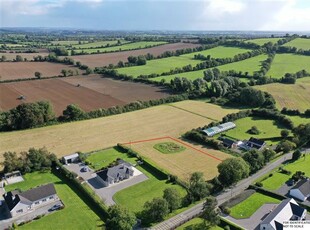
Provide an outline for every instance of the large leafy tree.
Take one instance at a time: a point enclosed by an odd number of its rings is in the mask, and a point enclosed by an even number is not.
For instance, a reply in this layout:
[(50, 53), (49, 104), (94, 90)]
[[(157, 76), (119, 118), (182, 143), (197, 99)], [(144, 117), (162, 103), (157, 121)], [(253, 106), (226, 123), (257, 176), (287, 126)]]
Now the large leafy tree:
[(179, 208), (181, 204), (181, 196), (179, 192), (176, 188), (168, 188), (164, 190), (164, 194), (163, 197), (168, 203), (169, 208), (171, 212)]
[(241, 157), (237, 157), (235, 158), (230, 158), (225, 160), (216, 167), (218, 167), (219, 175), (218, 177), (223, 186), (227, 187), (235, 183), (244, 178), (248, 177), (250, 171), (249, 166)]
[(188, 193), (188, 199), (189, 197), (190, 201), (194, 201), (199, 200), (205, 197), (210, 194), (211, 185), (205, 181), (204, 177), (202, 172), (194, 172), (191, 176), (189, 180)]
[(169, 205), (167, 201), (163, 198), (155, 198), (151, 201), (147, 201), (144, 205), (143, 218), (145, 221), (146, 222), (151, 222), (149, 223), (156, 222), (163, 220), (165, 216), (169, 213)]
[(118, 229), (125, 230), (132, 230), (134, 225), (136, 224), (136, 218), (134, 214), (127, 209), (119, 205), (114, 205), (108, 208), (108, 217), (106, 221), (106, 229), (109, 230), (120, 230)]

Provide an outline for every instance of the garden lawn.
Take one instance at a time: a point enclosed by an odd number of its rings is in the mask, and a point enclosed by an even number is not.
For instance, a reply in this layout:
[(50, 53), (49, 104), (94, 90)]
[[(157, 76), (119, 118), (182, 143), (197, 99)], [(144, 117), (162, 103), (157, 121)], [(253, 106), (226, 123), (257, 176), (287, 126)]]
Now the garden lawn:
[(297, 49), (310, 50), (310, 39), (301, 38), (297, 38), (283, 45), (285, 46), (296, 47)]
[(107, 166), (118, 158), (122, 159), (127, 162), (134, 164), (136, 163), (137, 158), (128, 156), (126, 153), (123, 153), (117, 150), (117, 146), (113, 148), (107, 149), (92, 153), (87, 158), (87, 162), (88, 160), (91, 164), (92, 168), (93, 168), (96, 170), (100, 169)]
[(291, 116), (285, 115), (290, 119), (291, 119), (294, 124), (294, 126), (297, 126), (301, 124), (305, 124), (310, 123), (310, 118), (308, 118), (300, 116)]
[(56, 190), (58, 195), (65, 205), (64, 209), (57, 211), (32, 222), (19, 227), (17, 228), (22, 230), (27, 229), (31, 230), (36, 229), (52, 229), (50, 230), (59, 229), (102, 229), (103, 222), (84, 202), (69, 186), (56, 176), (51, 173), (47, 172), (45, 173), (36, 172), (30, 173), (24, 176), (25, 181), (8, 186), (5, 187), (7, 191), (19, 188), (23, 190), (27, 190), (33, 187), (48, 183), (54, 183)]
[(145, 181), (135, 185), (127, 188), (118, 192), (113, 196), (113, 200), (118, 204), (122, 205), (126, 207), (133, 212), (137, 213), (143, 210), (143, 206), (146, 201), (151, 201), (154, 197), (163, 197), (163, 191), (167, 188), (173, 187), (177, 189), (180, 193), (183, 198), (186, 194), (186, 191), (180, 186), (175, 184), (167, 183), (167, 180), (156, 174), (156, 172), (152, 172), (149, 167), (145, 165), (137, 166), (137, 169), (144, 173), (149, 179)]
[(196, 66), (196, 64), (203, 62), (199, 60), (190, 59), (192, 58), (181, 56), (177, 56), (179, 57), (171, 57), (147, 61), (146, 65), (129, 67), (122, 68), (116, 69), (120, 74), (125, 74), (131, 76), (136, 77), (140, 75), (149, 75), (155, 73), (155, 74), (159, 74), (173, 70), (178, 67), (179, 68), (181, 68), (187, 65), (191, 64), (192, 66)]
[[(253, 75), (256, 70), (257, 72), (260, 68), (262, 61), (264, 61), (267, 57), (264, 53), (263, 55), (259, 55), (242, 61), (231, 63), (228, 64), (215, 67), (216, 68), (217, 68), (221, 71), (225, 71), (234, 70), (238, 72), (240, 71), (244, 73), (247, 72), (251, 75)], [(204, 71), (207, 69), (203, 69), (203, 70), (194, 71), (176, 74), (172, 75), (156, 77), (151, 80), (160, 81), (164, 78), (166, 82), (170, 82), (170, 80), (175, 78), (176, 77), (183, 77), (187, 78), (191, 80), (194, 80), (198, 78), (203, 78), (204, 76)]]
[(252, 50), (248, 49), (246, 49), (234, 47), (229, 47), (220, 46), (206, 50), (201, 51), (182, 55), (184, 57), (194, 58), (195, 55), (200, 54), (201, 54), (207, 57), (209, 55), (213, 58), (231, 58), (238, 54), (245, 53)]
[(128, 50), (141, 49), (155, 46), (160, 45), (167, 44), (167, 42), (133, 42), (135, 43), (130, 43), (117, 46), (108, 47), (104, 48), (84, 49), (79, 49), (75, 50), (77, 54), (82, 52), (82, 51), (86, 53), (95, 53), (99, 50), (100, 53), (105, 52), (125, 51)]
[(248, 218), (252, 216), (260, 207), (267, 203), (273, 203), (277, 204), (280, 203), (280, 200), (271, 197), (258, 193), (254, 193), (248, 198), (235, 206), (231, 208), (231, 211), (230, 216), (237, 219), (244, 218)]
[(266, 76), (269, 76), (277, 79), (282, 78), (285, 74), (286, 73), (295, 73), (304, 69), (308, 72), (310, 72), (310, 56), (306, 56), (293, 54), (276, 54), (271, 66), (270, 70), (267, 72)]
[[(239, 119), (234, 122), (236, 124), (236, 128), (229, 130), (225, 133), (226, 135), (236, 139), (241, 140), (249, 139), (251, 137), (260, 138), (264, 138), (281, 137), (280, 133), (283, 128), (276, 125), (275, 121), (261, 118), (253, 117), (247, 117), (245, 118)], [(255, 135), (247, 133), (247, 132), (252, 126), (256, 126), (260, 132), (258, 135)]]
[(279, 38), (259, 38), (257, 39), (247, 40), (247, 42), (255, 43), (256, 44), (261, 46), (265, 44), (266, 43), (270, 42), (275, 43), (279, 40), (281, 39)]
[[(257, 181), (259, 181), (263, 183), (263, 187), (270, 190), (276, 190), (280, 188), (287, 181), (291, 178), (291, 175), (287, 175), (279, 172), (275, 170), (272, 177), (268, 177), (268, 178), (264, 180), (262, 179)], [(282, 167), (287, 170), (291, 171), (293, 175), (296, 171), (301, 171), (305, 172), (306, 176), (310, 177), (310, 166), (309, 168), (310, 160), (310, 154), (306, 155), (306, 158), (302, 157), (298, 160), (294, 162), (288, 164)], [(268, 172), (268, 174), (264, 176), (264, 178), (268, 176), (269, 174)]]

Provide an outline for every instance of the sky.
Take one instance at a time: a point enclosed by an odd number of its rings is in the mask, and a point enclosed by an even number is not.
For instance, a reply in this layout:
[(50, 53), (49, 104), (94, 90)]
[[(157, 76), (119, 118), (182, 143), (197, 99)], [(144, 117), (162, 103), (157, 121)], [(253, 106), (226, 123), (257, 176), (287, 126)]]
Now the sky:
[(0, 0), (0, 23), (1, 27), (54, 27), (85, 29), (108, 30), (196, 30), (262, 31), (310, 31), (310, 0)]

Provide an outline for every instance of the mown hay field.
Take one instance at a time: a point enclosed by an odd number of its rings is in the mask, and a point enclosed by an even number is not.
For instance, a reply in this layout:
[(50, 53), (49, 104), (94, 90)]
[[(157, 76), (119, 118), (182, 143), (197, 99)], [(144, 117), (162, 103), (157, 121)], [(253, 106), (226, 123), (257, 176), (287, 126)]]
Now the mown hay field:
[(77, 53), (81, 53), (82, 51), (89, 54), (98, 52), (108, 52), (123, 51), (130, 50), (147, 48), (155, 46), (162, 45), (166, 44), (166, 42), (133, 42), (135, 43), (130, 43), (117, 46), (113, 46), (104, 48), (98, 48), (80, 49), (76, 49), (75, 52)]
[[(192, 112), (181, 110), (168, 105), (163, 105), (137, 111), (101, 118), (39, 128), (21, 131), (0, 133), (0, 162), (2, 159), (2, 154), (6, 151), (23, 151), (33, 147), (39, 148), (44, 146), (49, 150), (60, 156), (66, 155), (76, 151), (82, 151), (87, 152), (114, 146), (118, 143), (125, 143), (135, 140), (148, 139), (165, 136), (178, 137), (190, 129), (208, 124), (211, 120), (199, 115), (203, 111), (198, 111), (198, 115), (193, 113), (197, 108), (201, 109), (201, 107), (205, 108), (203, 114), (205, 117), (219, 110), (223, 116), (235, 110), (223, 109), (217, 106), (215, 107), (203, 102), (198, 103), (190, 101), (182, 102), (183, 103), (188, 103)], [(173, 104), (178, 106), (178, 102)]]
[[(187, 182), (193, 172), (203, 172), (206, 180), (212, 179), (218, 174), (217, 165), (227, 158), (232, 157), (229, 155), (224, 153), (217, 150), (206, 148), (199, 145), (194, 146), (189, 143), (176, 139), (165, 138), (158, 140), (145, 141), (137, 143), (127, 143), (126, 146), (130, 147), (154, 165), (159, 168), (170, 174), (176, 175), (181, 179)], [(166, 154), (162, 153), (154, 148), (154, 145), (162, 143), (168, 141), (180, 146), (185, 147), (185, 150), (177, 153)]]
[(296, 47), (297, 49), (310, 50), (310, 39), (301, 38), (297, 38), (283, 45), (285, 46)]
[(302, 111), (306, 111), (305, 110), (310, 108), (310, 77), (305, 77), (307, 78), (298, 79), (295, 84), (282, 84), (278, 83), (270, 84), (259, 86), (255, 86), (255, 88), (268, 92), (275, 98), (277, 107), (281, 110), (284, 106), (290, 109), (298, 109)]
[[(248, 72), (252, 76), (254, 72), (259, 70), (261, 66), (262, 61), (263, 61), (268, 57), (265, 55), (261, 55), (241, 61), (228, 64), (215, 67), (217, 68), (221, 71), (225, 71), (234, 70), (238, 72), (240, 71), (244, 73), (244, 72)], [(165, 78), (166, 82), (169, 82), (176, 77), (183, 77), (187, 78), (191, 80), (194, 80), (198, 78), (203, 78), (205, 69), (202, 70), (194, 71), (176, 74), (172, 75), (156, 77), (151, 80), (160, 81)]]
[(310, 56), (306, 56), (293, 54), (276, 54), (276, 55), (271, 65), (271, 69), (267, 72), (266, 76), (270, 76), (274, 78), (280, 78), (284, 77), (285, 73), (295, 73), (304, 69), (308, 72), (310, 72)]

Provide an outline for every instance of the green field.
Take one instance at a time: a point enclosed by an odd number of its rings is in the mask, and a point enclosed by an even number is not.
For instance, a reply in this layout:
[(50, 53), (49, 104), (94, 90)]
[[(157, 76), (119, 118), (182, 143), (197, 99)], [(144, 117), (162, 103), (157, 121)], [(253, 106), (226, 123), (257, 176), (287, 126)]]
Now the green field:
[[(79, 44), (79, 41), (75, 40), (65, 40), (61, 41), (51, 41), (51, 44), (56, 45), (61, 45), (66, 46), (75, 45)], [(84, 42), (85, 41), (81, 41), (82, 45)]]
[[(106, 52), (123, 51), (137, 49), (141, 49), (155, 46), (160, 45), (166, 44), (168, 42), (160, 42), (162, 41), (156, 42), (148, 42), (142, 41), (144, 42), (137, 42), (125, 44), (117, 46), (108, 47), (104, 48), (84, 49), (76, 49), (75, 52), (77, 53), (81, 53), (82, 51), (85, 53), (95, 53), (99, 51), (100, 52)], [(109, 43), (110, 45), (112, 41), (108, 41), (110, 42), (106, 42), (106, 44)], [(87, 44), (84, 45), (90, 45), (92, 48), (91, 43)], [(115, 45), (116, 43), (118, 41), (115, 41)]]
[(219, 46), (214, 48), (202, 51), (191, 53), (183, 55), (181, 56), (192, 58), (194, 58), (195, 55), (200, 54), (201, 54), (207, 57), (209, 55), (213, 58), (226, 58), (233, 57), (238, 54), (244, 53), (252, 50), (248, 49), (244, 49), (235, 47), (229, 47)]
[(266, 43), (270, 42), (275, 43), (279, 40), (281, 39), (279, 38), (261, 38), (257, 39), (247, 40), (247, 42), (255, 43), (256, 44), (261, 46), (265, 44)]
[(36, 172), (30, 173), (24, 176), (25, 181), (8, 186), (6, 186), (6, 191), (14, 190), (14, 189), (18, 188), (23, 190), (27, 190), (33, 187), (48, 183), (54, 183), (56, 190), (58, 195), (65, 205), (64, 209), (57, 211), (25, 225), (18, 227), (18, 229), (52, 229), (50, 230), (59, 229), (101, 229), (103, 224), (99, 217), (93, 212), (69, 186), (56, 176), (51, 173), (45, 173)]
[[(110, 45), (116, 45), (118, 42), (118, 40), (109, 40), (107, 41), (103, 41), (91, 42), (82, 44), (78, 44), (71, 46), (75, 49), (84, 49), (100, 47), (105, 46), (109, 44)], [(121, 44), (129, 43), (127, 42), (129, 41), (121, 40), (120, 40)]]
[[(234, 122), (236, 124), (236, 128), (230, 130), (224, 133), (228, 136), (236, 139), (241, 140), (249, 139), (251, 137), (260, 138), (264, 138), (281, 137), (280, 133), (282, 129), (281, 127), (277, 126), (273, 120), (269, 120), (260, 118), (252, 117), (248, 117), (240, 119), (239, 119)], [(260, 132), (261, 133), (257, 135), (253, 135), (246, 132), (253, 126), (256, 126)], [(269, 142), (268, 140), (267, 143)]]
[(285, 74), (286, 73), (295, 73), (299, 71), (304, 69), (309, 72), (310, 72), (310, 56), (306, 56), (293, 54), (276, 54), (276, 55), (273, 61), (270, 69), (267, 73), (266, 76), (270, 76), (274, 78), (282, 78)]
[(123, 160), (131, 163), (134, 164), (136, 163), (136, 159), (135, 157), (131, 157), (126, 154), (121, 152), (117, 150), (117, 147), (113, 148), (107, 149), (104, 150), (92, 153), (91, 155), (87, 157), (87, 161), (91, 162), (92, 165), (90, 166), (96, 170), (100, 169), (107, 166), (118, 158), (123, 159)]
[[(259, 180), (263, 183), (263, 187), (270, 190), (276, 190), (280, 188), (283, 184), (291, 178), (291, 175), (287, 175), (279, 172), (275, 170), (272, 177), (268, 177), (268, 178), (264, 180)], [(301, 171), (305, 172), (306, 176), (310, 177), (310, 166), (309, 168), (310, 160), (310, 156), (309, 154), (305, 156), (307, 157), (302, 157), (298, 160), (294, 162), (288, 164), (282, 167), (294, 173), (297, 171)], [(266, 177), (267, 175), (263, 176)]]
[(195, 66), (197, 64), (203, 62), (199, 60), (190, 59), (192, 58), (181, 56), (177, 56), (179, 57), (173, 57), (158, 59), (147, 61), (146, 65), (140, 66), (127, 67), (123, 68), (116, 69), (120, 74), (124, 74), (136, 77), (140, 75), (149, 75), (154, 73), (159, 74), (163, 73), (164, 72), (168, 72), (178, 67), (180, 68), (187, 65), (192, 64), (190, 65)]
[[(234, 71), (248, 72), (252, 76), (254, 72), (259, 70), (261, 65), (261, 62), (265, 60), (268, 57), (265, 55), (261, 55), (241, 61), (215, 67), (222, 71), (236, 70)], [(168, 82), (176, 77), (183, 77), (187, 78), (191, 80), (194, 80), (198, 78), (203, 78), (205, 69), (201, 70), (188, 72), (166, 76), (162, 76), (154, 78), (151, 80), (160, 81), (163, 79), (165, 79), (167, 83)]]
[(285, 115), (290, 119), (291, 119), (294, 124), (294, 126), (297, 126), (301, 124), (305, 124), (310, 123), (310, 118), (308, 118), (300, 116), (291, 116)]
[(306, 50), (310, 50), (310, 39), (301, 38), (297, 38), (283, 45), (285, 46), (296, 47), (296, 48)]
[(296, 83), (294, 84), (286, 84), (276, 83), (258, 86), (255, 86), (257, 89), (268, 92), (275, 98), (277, 108), (281, 109), (284, 107), (291, 109), (298, 109), (301, 111), (305, 111), (305, 110), (310, 108), (310, 77), (304, 77), (306, 78), (297, 79)]
[(248, 198), (242, 202), (231, 208), (231, 211), (230, 216), (237, 219), (244, 218), (248, 218), (252, 216), (260, 207), (267, 203), (272, 203), (276, 204), (280, 203), (280, 200), (258, 193), (254, 193)]

